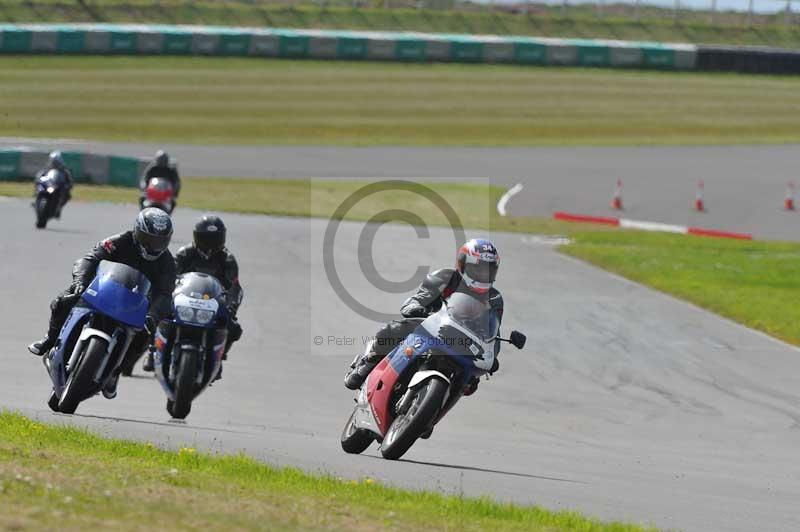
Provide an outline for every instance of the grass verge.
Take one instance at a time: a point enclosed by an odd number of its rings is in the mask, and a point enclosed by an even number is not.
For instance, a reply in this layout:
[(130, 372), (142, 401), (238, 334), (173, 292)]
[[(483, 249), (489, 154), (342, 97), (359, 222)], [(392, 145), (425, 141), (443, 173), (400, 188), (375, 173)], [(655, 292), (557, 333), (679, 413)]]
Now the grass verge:
[(405, 64), (182, 57), (70, 57), (0, 56), (0, 136), (239, 144), (365, 145), (446, 145), (477, 146), (783, 143), (800, 141), (800, 112), (800, 81), (800, 77), (791, 77), (451, 64)]
[(639, 526), (593, 521), (573, 512), (552, 512), (536, 507), (523, 507), (476, 499), (408, 491), (386, 487), (367, 479), (352, 481), (307, 474), (292, 468), (277, 469), (244, 456), (211, 456), (185, 448), (175, 452), (158, 449), (152, 445), (102, 438), (79, 429), (46, 425), (9, 412), (0, 412), (0, 527), (8, 530), (53, 528), (61, 530), (82, 529), (146, 530), (154, 523), (167, 523), (176, 530), (254, 530), (258, 529), (303, 530), (371, 530), (386, 529), (423, 530), (513, 530), (537, 532), (635, 532), (645, 530)]
[(800, 32), (795, 25), (786, 26), (781, 7), (776, 5), (775, 15), (755, 15), (753, 25), (747, 23), (746, 14), (723, 11), (716, 13), (713, 24), (709, 23), (710, 13), (683, 9), (680, 20), (674, 21), (671, 9), (647, 5), (640, 6), (638, 21), (631, 5), (607, 4), (604, 17), (597, 17), (595, 5), (573, 4), (565, 8), (558, 4), (535, 4), (527, 14), (475, 5), (458, 10), (436, 9), (415, 9), (417, 2), (406, 0), (391, 0), (392, 9), (382, 9), (383, 0), (357, 0), (358, 9), (352, 9), (353, 0), (333, 0), (320, 7), (307, 2), (288, 1), (284, 4), (255, 0), (86, 0), (79, 2), (66, 2), (62, 0), (4, 0), (0, 5), (0, 20), (8, 22), (98, 22), (192, 24), (378, 30), (396, 30), (459, 33), (479, 33), (591, 38), (732, 44), (751, 44), (796, 47), (800, 46)]
[(697, 305), (793, 344), (800, 345), (800, 307), (795, 303), (800, 289), (800, 244), (793, 243), (721, 240), (677, 235), (617, 231), (612, 233), (579, 233), (574, 235), (574, 243), (560, 248), (563, 252), (638, 282), (689, 301)]
[[(316, 180), (277, 180), (214, 178), (192, 178), (184, 180), (178, 207), (266, 215), (330, 218), (343, 201), (368, 183), (363, 181)], [(428, 189), (441, 196), (459, 216), (461, 227), (511, 232), (565, 234), (575, 230), (575, 225), (547, 219), (522, 217), (501, 217), (496, 214), (496, 203), (505, 191), (502, 187), (484, 184), (431, 183), (414, 187), (414, 192), (396, 190), (380, 192), (359, 203), (339, 219), (385, 221), (392, 215), (380, 214), (386, 210), (400, 208), (414, 212), (428, 225), (439, 226), (450, 224), (437, 207), (421, 195)], [(139, 194), (136, 189), (120, 187), (77, 185), (72, 193), (76, 201), (105, 201), (117, 203), (138, 203)], [(0, 182), (0, 196), (30, 197), (33, 189), (30, 183)]]

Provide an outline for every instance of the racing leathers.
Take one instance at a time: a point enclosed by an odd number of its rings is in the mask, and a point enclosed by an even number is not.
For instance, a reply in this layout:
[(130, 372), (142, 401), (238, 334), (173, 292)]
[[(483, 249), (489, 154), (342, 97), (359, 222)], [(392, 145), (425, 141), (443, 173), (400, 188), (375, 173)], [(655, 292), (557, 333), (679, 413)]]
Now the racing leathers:
[[(345, 386), (351, 389), (358, 389), (374, 367), (412, 332), (424, 318), (440, 309), (444, 301), (457, 291), (467, 293), (476, 297), (485, 298), (497, 315), (498, 323), (502, 321), (503, 307), (503, 299), (499, 291), (492, 287), (485, 295), (478, 295), (473, 292), (463, 283), (461, 274), (454, 269), (446, 268), (429, 273), (419, 287), (416, 293), (407, 299), (403, 304), (400, 312), (402, 319), (392, 321), (381, 328), (367, 347), (365, 353), (354, 361), (349, 372), (345, 378)], [(465, 395), (471, 395), (477, 388), (477, 379), (468, 385)], [(499, 369), (499, 363), (496, 356), (491, 374)], [(499, 353), (500, 342), (495, 342), (495, 354)]]

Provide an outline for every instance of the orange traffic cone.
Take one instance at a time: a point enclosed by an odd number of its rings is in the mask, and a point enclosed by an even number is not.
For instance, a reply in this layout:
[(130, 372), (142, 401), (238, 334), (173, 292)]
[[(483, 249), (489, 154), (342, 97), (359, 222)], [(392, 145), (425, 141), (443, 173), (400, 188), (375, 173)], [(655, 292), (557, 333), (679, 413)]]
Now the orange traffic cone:
[(784, 206), (785, 210), (794, 211), (795, 209), (795, 183), (790, 181), (787, 185), (786, 194), (784, 202)]
[(612, 209), (617, 210), (623, 210), (622, 189), (622, 183), (620, 179), (617, 179), (616, 185), (611, 205)]
[(698, 184), (694, 206), (696, 211), (701, 212), (705, 212), (704, 195), (704, 185), (703, 181), (699, 181)]

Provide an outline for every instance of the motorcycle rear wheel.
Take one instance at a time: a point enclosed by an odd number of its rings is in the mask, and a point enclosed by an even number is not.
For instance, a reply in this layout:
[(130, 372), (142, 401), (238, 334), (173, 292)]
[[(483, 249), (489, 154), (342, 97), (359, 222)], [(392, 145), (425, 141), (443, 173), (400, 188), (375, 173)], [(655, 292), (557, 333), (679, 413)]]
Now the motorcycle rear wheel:
[(381, 444), (380, 451), (383, 457), (390, 460), (396, 460), (403, 456), (423, 433), (429, 429), (443, 404), (449, 385), (446, 381), (437, 377), (432, 377), (416, 390), (417, 394), (407, 412), (397, 416), (387, 431)]
[(342, 448), (346, 453), (353, 454), (359, 454), (366, 450), (375, 439), (375, 435), (369, 430), (357, 428), (354, 422), (355, 414), (355, 410), (353, 410), (343, 430), (341, 437), (341, 444)]
[(191, 410), (191, 404), (194, 397), (194, 385), (197, 375), (197, 351), (192, 349), (182, 350), (176, 382), (175, 393), (175, 398), (170, 415), (176, 419), (185, 419), (189, 414)]
[(92, 337), (87, 347), (78, 363), (78, 367), (71, 371), (58, 405), (58, 410), (63, 413), (74, 414), (80, 402), (92, 395), (91, 391), (95, 386), (93, 377), (106, 354), (108, 343), (103, 338)]

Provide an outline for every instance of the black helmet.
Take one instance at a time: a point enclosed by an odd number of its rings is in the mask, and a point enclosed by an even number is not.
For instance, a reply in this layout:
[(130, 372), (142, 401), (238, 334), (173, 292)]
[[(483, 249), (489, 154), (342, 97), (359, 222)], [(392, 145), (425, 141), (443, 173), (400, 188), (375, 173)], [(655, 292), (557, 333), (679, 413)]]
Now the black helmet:
[(158, 150), (155, 155), (154, 161), (156, 166), (163, 167), (167, 167), (169, 162), (169, 155), (163, 150)]
[(152, 261), (158, 259), (167, 248), (170, 242), (173, 231), (173, 225), (170, 216), (162, 210), (154, 207), (150, 207), (142, 210), (138, 215), (133, 230), (134, 238), (140, 249), (140, 253), (145, 260)]
[(195, 247), (200, 254), (207, 259), (215, 253), (220, 251), (224, 248), (226, 240), (226, 228), (224, 223), (221, 218), (215, 215), (204, 215), (195, 225), (193, 233), (193, 239)]

